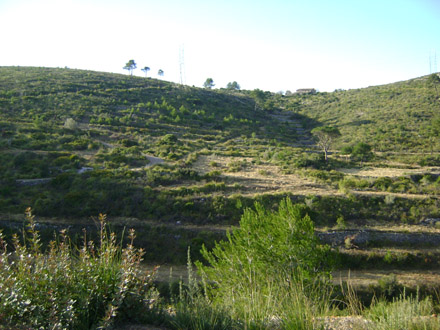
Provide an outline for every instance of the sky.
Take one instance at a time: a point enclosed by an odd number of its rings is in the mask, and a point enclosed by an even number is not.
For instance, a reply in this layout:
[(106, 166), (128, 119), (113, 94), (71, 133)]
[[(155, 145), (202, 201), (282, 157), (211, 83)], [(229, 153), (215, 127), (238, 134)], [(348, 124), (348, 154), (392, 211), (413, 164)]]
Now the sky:
[(128, 74), (122, 67), (132, 58), (137, 65), (134, 75), (144, 75), (140, 68), (150, 66), (149, 76), (156, 78), (159, 68), (165, 73), (161, 79), (201, 87), (207, 78), (212, 78), (216, 88), (225, 87), (228, 82), (237, 81), (242, 89), (260, 89), (275, 92), (308, 88), (315, 88), (323, 92), (338, 89), (352, 89), (384, 84), (410, 79), (440, 71), (440, 0), (157, 0), (0, 0), (0, 66), (24, 66), (63, 67)]

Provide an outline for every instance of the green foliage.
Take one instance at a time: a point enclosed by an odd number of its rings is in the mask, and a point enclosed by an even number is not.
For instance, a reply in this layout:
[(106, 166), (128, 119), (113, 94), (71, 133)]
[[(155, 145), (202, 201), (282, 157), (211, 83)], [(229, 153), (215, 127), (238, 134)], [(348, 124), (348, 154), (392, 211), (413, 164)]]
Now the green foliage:
[(215, 86), (214, 82), (212, 78), (207, 78), (203, 85), (205, 88), (210, 89), (214, 87)]
[(373, 156), (373, 154), (371, 150), (371, 146), (369, 144), (362, 142), (360, 142), (353, 146), (353, 149), (351, 153), (351, 154), (353, 158), (359, 160), (361, 164), (361, 167), (364, 161), (370, 160)]
[(398, 298), (394, 298), (392, 302), (388, 302), (384, 300), (375, 300), (370, 308), (364, 312), (366, 316), (372, 322), (369, 326), (370, 329), (379, 330), (388, 330), (409, 329), (413, 330), (420, 329), (438, 329), (439, 325), (436, 318), (428, 317), (432, 314), (434, 307), (431, 299), (427, 298), (422, 300), (417, 296), (407, 296), (404, 291)]
[(304, 153), (300, 155), (299, 155), (295, 158), (293, 163), (294, 167), (299, 168), (307, 168), (322, 169), (326, 169), (328, 165), (323, 154), (310, 154)]
[(1, 323), (15, 327), (87, 329), (110, 326), (114, 321), (134, 320), (143, 314), (152, 313), (156, 297), (153, 285), (154, 272), (145, 274), (140, 267), (143, 251), (133, 247), (134, 231), (130, 231), (129, 244), (122, 249), (116, 241), (115, 234), (106, 232), (105, 215), (100, 215), (100, 239), (98, 247), (84, 235), (84, 241), (81, 247), (72, 246), (66, 232), (62, 231), (60, 236), (50, 243), (48, 253), (44, 254), (41, 247), (41, 238), (29, 208), (27, 214), (27, 231), (23, 233), (24, 241), (21, 242), (16, 234), (13, 238), (13, 252), (9, 251), (4, 237), (0, 232), (0, 288), (0, 307)]
[(146, 77), (147, 77), (148, 71), (150, 71), (150, 68), (146, 66), (140, 70), (144, 72)]
[[(397, 278), (395, 274), (390, 274), (379, 279), (378, 283), (382, 294), (386, 297), (389, 298), (398, 296), (399, 292), (402, 288), (399, 284), (397, 280)], [(385, 262), (390, 263), (392, 262), (391, 258), (392, 258), (390, 254), (386, 254), (384, 258)]]
[(207, 295), (206, 286), (201, 286), (195, 277), (193, 271), (193, 267), (190, 256), (190, 250), (188, 250), (187, 279), (187, 286), (180, 281), (179, 286), (179, 291), (178, 296), (174, 296), (172, 300), (175, 309), (175, 313), (170, 321), (172, 327), (176, 329), (213, 330), (223, 330), (236, 329), (240, 328), (237, 321), (232, 319), (230, 313), (220, 306), (214, 306)]
[(297, 114), (307, 116), (307, 127), (313, 127), (317, 124), (332, 126), (337, 125), (342, 135), (336, 142), (335, 147), (356, 143), (360, 141), (367, 141), (375, 151), (429, 152), (433, 150), (438, 150), (440, 146), (440, 139), (432, 140), (425, 132), (438, 114), (438, 84), (436, 90), (433, 85), (429, 83), (430, 76), (423, 76), (418, 78), (386, 85), (344, 91), (340, 90), (330, 93), (318, 93), (314, 95), (294, 95), (279, 100), (279, 105), (283, 105), (286, 109), (291, 109)]
[(352, 154), (353, 150), (353, 146), (349, 145), (345, 145), (347, 146), (342, 147), (340, 151), (341, 154), (344, 155), (348, 155)]
[(78, 124), (77, 123), (74, 119), (70, 118), (67, 118), (64, 124), (64, 127), (71, 130), (76, 130), (78, 128)]
[(268, 212), (259, 204), (255, 203), (255, 210), (246, 209), (240, 222), (240, 227), (227, 234), (227, 240), (218, 242), (210, 252), (204, 247), (201, 252), (208, 264), (196, 263), (204, 281), (213, 285), (207, 289), (208, 296), (215, 306), (229, 312), (232, 317), (242, 321), (246, 328), (264, 329), (278, 327), (289, 329), (313, 329), (316, 321), (315, 317), (329, 308), (328, 282), (332, 259), (329, 247), (320, 245), (314, 233), (314, 226), (306, 213), (308, 209), (302, 205), (293, 205), (290, 199), (283, 199), (277, 212)]
[(226, 87), (226, 89), (231, 90), (240, 90), (240, 85), (235, 81), (233, 82), (229, 82)]
[(339, 229), (345, 229), (347, 227), (346, 222), (343, 216), (339, 216), (336, 221), (336, 227)]
[(280, 202), (278, 212), (268, 212), (259, 203), (255, 203), (255, 210), (246, 209), (240, 221), (240, 227), (232, 230), (227, 236), (227, 241), (218, 242), (212, 252), (205, 249), (201, 252), (210, 266), (197, 265), (207, 277), (209, 281), (213, 281), (218, 287), (216, 295), (227, 301), (235, 301), (236, 297), (230, 296), (232, 287), (250, 287), (256, 283), (265, 289), (264, 281), (271, 276), (280, 275), (285, 275), (289, 278), (300, 278), (309, 283), (317, 279), (322, 280), (328, 278), (331, 264), (328, 247), (320, 245), (314, 233), (313, 223), (307, 214), (307, 207), (300, 205), (293, 205), (289, 198)]
[(245, 169), (249, 164), (245, 161), (247, 160), (244, 160), (240, 161), (231, 161), (231, 162), (227, 164), (228, 169), (226, 170), (229, 172), (238, 172)]
[(427, 155), (429, 156), (420, 157), (418, 161), (418, 165), (423, 166), (440, 166), (440, 155)]
[(178, 138), (173, 134), (166, 134), (161, 138), (160, 143), (163, 144), (173, 145), (177, 143), (178, 142)]
[(134, 70), (137, 66), (134, 60), (132, 59), (128, 61), (123, 68), (124, 69), (130, 72), (130, 75), (132, 75)]
[(312, 130), (311, 133), (316, 137), (318, 145), (322, 148), (324, 152), (325, 159), (327, 162), (327, 158), (328, 152), (331, 146), (335, 139), (342, 135), (341, 134), (338, 128), (334, 127), (326, 126), (320, 126), (322, 127), (317, 127)]
[(332, 170), (329, 171), (321, 170), (308, 169), (303, 171), (304, 172), (302, 173), (308, 177), (316, 179), (319, 181), (329, 183), (336, 182), (345, 178), (343, 173)]
[(434, 74), (429, 75), (427, 80), (429, 87), (434, 87), (435, 91), (436, 91), (437, 97), (439, 96), (437, 87), (440, 85), (440, 78), (438, 74), (439, 73), (432, 73)]

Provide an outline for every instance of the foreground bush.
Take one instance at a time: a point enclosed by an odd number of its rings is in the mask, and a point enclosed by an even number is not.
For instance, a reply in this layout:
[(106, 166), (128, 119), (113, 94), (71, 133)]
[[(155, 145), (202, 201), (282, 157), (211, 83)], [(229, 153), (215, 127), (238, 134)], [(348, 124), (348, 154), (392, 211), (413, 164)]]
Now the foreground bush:
[(278, 212), (268, 212), (259, 204), (255, 204), (255, 211), (248, 209), (244, 212), (239, 227), (228, 233), (227, 241), (218, 242), (212, 251), (202, 249), (202, 254), (209, 265), (196, 264), (202, 275), (211, 286), (207, 291), (213, 305), (228, 311), (233, 318), (242, 320), (246, 328), (280, 326), (284, 328), (312, 328), (314, 316), (321, 314), (329, 307), (328, 283), (332, 259), (329, 247), (321, 245), (315, 235), (313, 223), (306, 213), (307, 209), (304, 205), (293, 205), (289, 198), (280, 203)]
[(133, 243), (135, 236), (132, 229), (129, 234), (129, 243), (124, 249), (118, 244), (114, 233), (108, 234), (105, 225), (105, 215), (100, 215), (100, 241), (98, 246), (88, 239), (85, 232), (83, 246), (78, 248), (72, 246), (65, 231), (62, 231), (60, 237), (50, 243), (47, 253), (43, 253), (38, 232), (30, 209), (26, 210), (27, 231), (23, 231), (23, 242), (15, 234), (12, 239), (14, 252), (9, 251), (5, 238), (0, 234), (0, 324), (7, 326), (52, 329), (76, 329), (105, 328), (115, 321), (133, 319), (139, 315), (144, 315), (154, 309), (156, 294), (152, 284), (154, 273), (142, 272), (139, 266), (144, 252), (140, 249), (134, 248)]

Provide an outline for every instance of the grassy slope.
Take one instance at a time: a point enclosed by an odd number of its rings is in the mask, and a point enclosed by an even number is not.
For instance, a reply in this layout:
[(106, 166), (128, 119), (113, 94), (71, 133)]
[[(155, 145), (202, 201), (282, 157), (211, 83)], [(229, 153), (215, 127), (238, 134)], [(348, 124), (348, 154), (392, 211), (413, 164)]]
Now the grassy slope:
[(156, 135), (175, 132), (184, 133), (192, 132), (196, 134), (218, 134), (220, 129), (225, 137), (250, 133), (264, 121), (269, 127), (278, 124), (262, 112), (254, 111), (253, 101), (248, 97), (195, 88), (185, 87), (159, 80), (104, 73), (76, 70), (3, 67), (0, 71), (0, 97), (3, 120), (23, 123), (30, 122), (55, 125), (62, 125), (68, 116), (84, 124), (101, 124), (117, 131), (124, 128), (146, 129), (145, 133)]
[[(298, 159), (308, 159), (314, 155), (289, 146), (301, 139), (295, 127), (301, 122), (307, 127), (323, 124), (337, 125), (344, 134), (340, 145), (362, 141), (373, 143), (375, 150), (398, 151), (401, 158), (406, 149), (428, 151), (428, 139), (418, 133), (427, 127), (435, 113), (437, 99), (433, 88), (428, 88), (423, 78), (384, 86), (306, 96), (283, 97), (266, 93), (256, 106), (251, 91), (236, 92), (185, 87), (159, 80), (78, 70), (0, 67), (0, 158), (0, 213), (20, 213), (30, 204), (39, 216), (84, 218), (104, 211), (114, 219), (118, 216), (145, 229), (139, 234), (140, 241), (168, 242), (166, 259), (180, 252), (184, 259), (187, 243), (191, 244), (194, 252), (203, 242), (207, 243), (221, 235), (216, 226), (236, 224), (244, 207), (252, 206), (254, 201), (259, 201), (269, 207), (276, 207), (278, 201), (287, 194), (299, 201), (305, 201), (320, 225), (332, 227), (341, 215), (349, 226), (359, 227), (359, 219), (382, 223), (393, 222), (414, 223), (426, 216), (438, 213), (438, 186), (433, 175), (414, 182), (403, 175), (387, 186), (370, 177), (335, 172), (297, 169)], [(15, 180), (40, 178), (55, 178), (43, 186), (22, 186)], [(166, 164), (143, 168), (147, 165), (146, 154), (163, 158)], [(164, 251), (159, 246), (150, 244), (147, 257), (152, 260)], [(295, 113), (293, 122), (278, 119), (275, 114), (286, 108), (283, 114)], [(74, 129), (63, 128), (67, 118), (73, 118), (77, 124)], [(93, 167), (94, 171), (81, 174), (75, 172), (83, 166)], [(393, 166), (380, 158), (373, 166)], [(361, 256), (353, 256), (351, 263), (364, 262)], [(186, 226), (186, 232), (175, 225), (176, 221)], [(422, 174), (430, 169), (420, 168), (417, 173)]]
[[(323, 124), (340, 127), (342, 135), (339, 145), (349, 144), (361, 141), (372, 144), (376, 151), (391, 151), (396, 152), (419, 151), (430, 151), (431, 140), (426, 136), (427, 127), (431, 124), (433, 117), (439, 116), (440, 100), (436, 91), (428, 82), (428, 76), (418, 78), (391, 84), (360, 89), (337, 91), (330, 93), (318, 93), (317, 95), (297, 96), (290, 97), (286, 107), (299, 114), (305, 115)], [(438, 138), (434, 143), (433, 149), (438, 151), (440, 145)]]

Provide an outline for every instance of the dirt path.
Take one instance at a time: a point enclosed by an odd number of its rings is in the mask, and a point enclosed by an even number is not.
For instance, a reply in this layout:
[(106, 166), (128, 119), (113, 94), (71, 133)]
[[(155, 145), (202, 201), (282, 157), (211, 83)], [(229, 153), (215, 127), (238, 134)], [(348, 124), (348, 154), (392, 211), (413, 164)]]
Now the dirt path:
[(361, 286), (366, 287), (377, 284), (379, 280), (385, 276), (392, 274), (396, 275), (396, 278), (398, 282), (406, 286), (415, 288), (418, 286), (436, 286), (440, 284), (440, 270), (340, 270), (333, 272), (333, 284), (340, 284), (341, 282), (348, 282), (354, 286)]
[(144, 167), (147, 167), (152, 166), (157, 164), (161, 164), (165, 162), (163, 159), (153, 156), (144, 154), (144, 156), (148, 159), (149, 163)]
[[(377, 285), (380, 279), (391, 274), (395, 275), (398, 282), (406, 286), (414, 288), (419, 287), (423, 285), (428, 286), (435, 286), (440, 284), (440, 270), (395, 270), (391, 269), (389, 270), (337, 270), (332, 272), (332, 283), (337, 285), (348, 282), (352, 285), (357, 287), (361, 286), (366, 287), (370, 285)], [(156, 274), (156, 280), (165, 282), (181, 280), (185, 282), (188, 276), (186, 265), (161, 265)], [(145, 265), (144, 267), (149, 270), (153, 269), (155, 265)]]
[(298, 120), (294, 119), (291, 118), (291, 114), (286, 114), (279, 113), (269, 115), (273, 118), (278, 120), (282, 122), (286, 122), (292, 125), (296, 131), (296, 132), (298, 139), (296, 144), (292, 144), (292, 146), (299, 147), (314, 147), (315, 143), (310, 133), (304, 129), (302, 125)]
[[(157, 164), (161, 164), (165, 162), (166, 161), (160, 158), (151, 155), (143, 154), (149, 162), (148, 164), (143, 167), (139, 168), (132, 168), (131, 170), (137, 171), (145, 167), (150, 167)], [(97, 140), (98, 142), (111, 149), (115, 149), (115, 145), (99, 140)]]
[(429, 173), (432, 174), (436, 174), (440, 175), (440, 167), (420, 167), (411, 169), (399, 168), (393, 168), (389, 167), (385, 168), (377, 167), (366, 167), (362, 168), (342, 168), (337, 170), (345, 174), (358, 176), (363, 177), (375, 177), (373, 178), (382, 177), (391, 177), (391, 178), (409, 175)]

